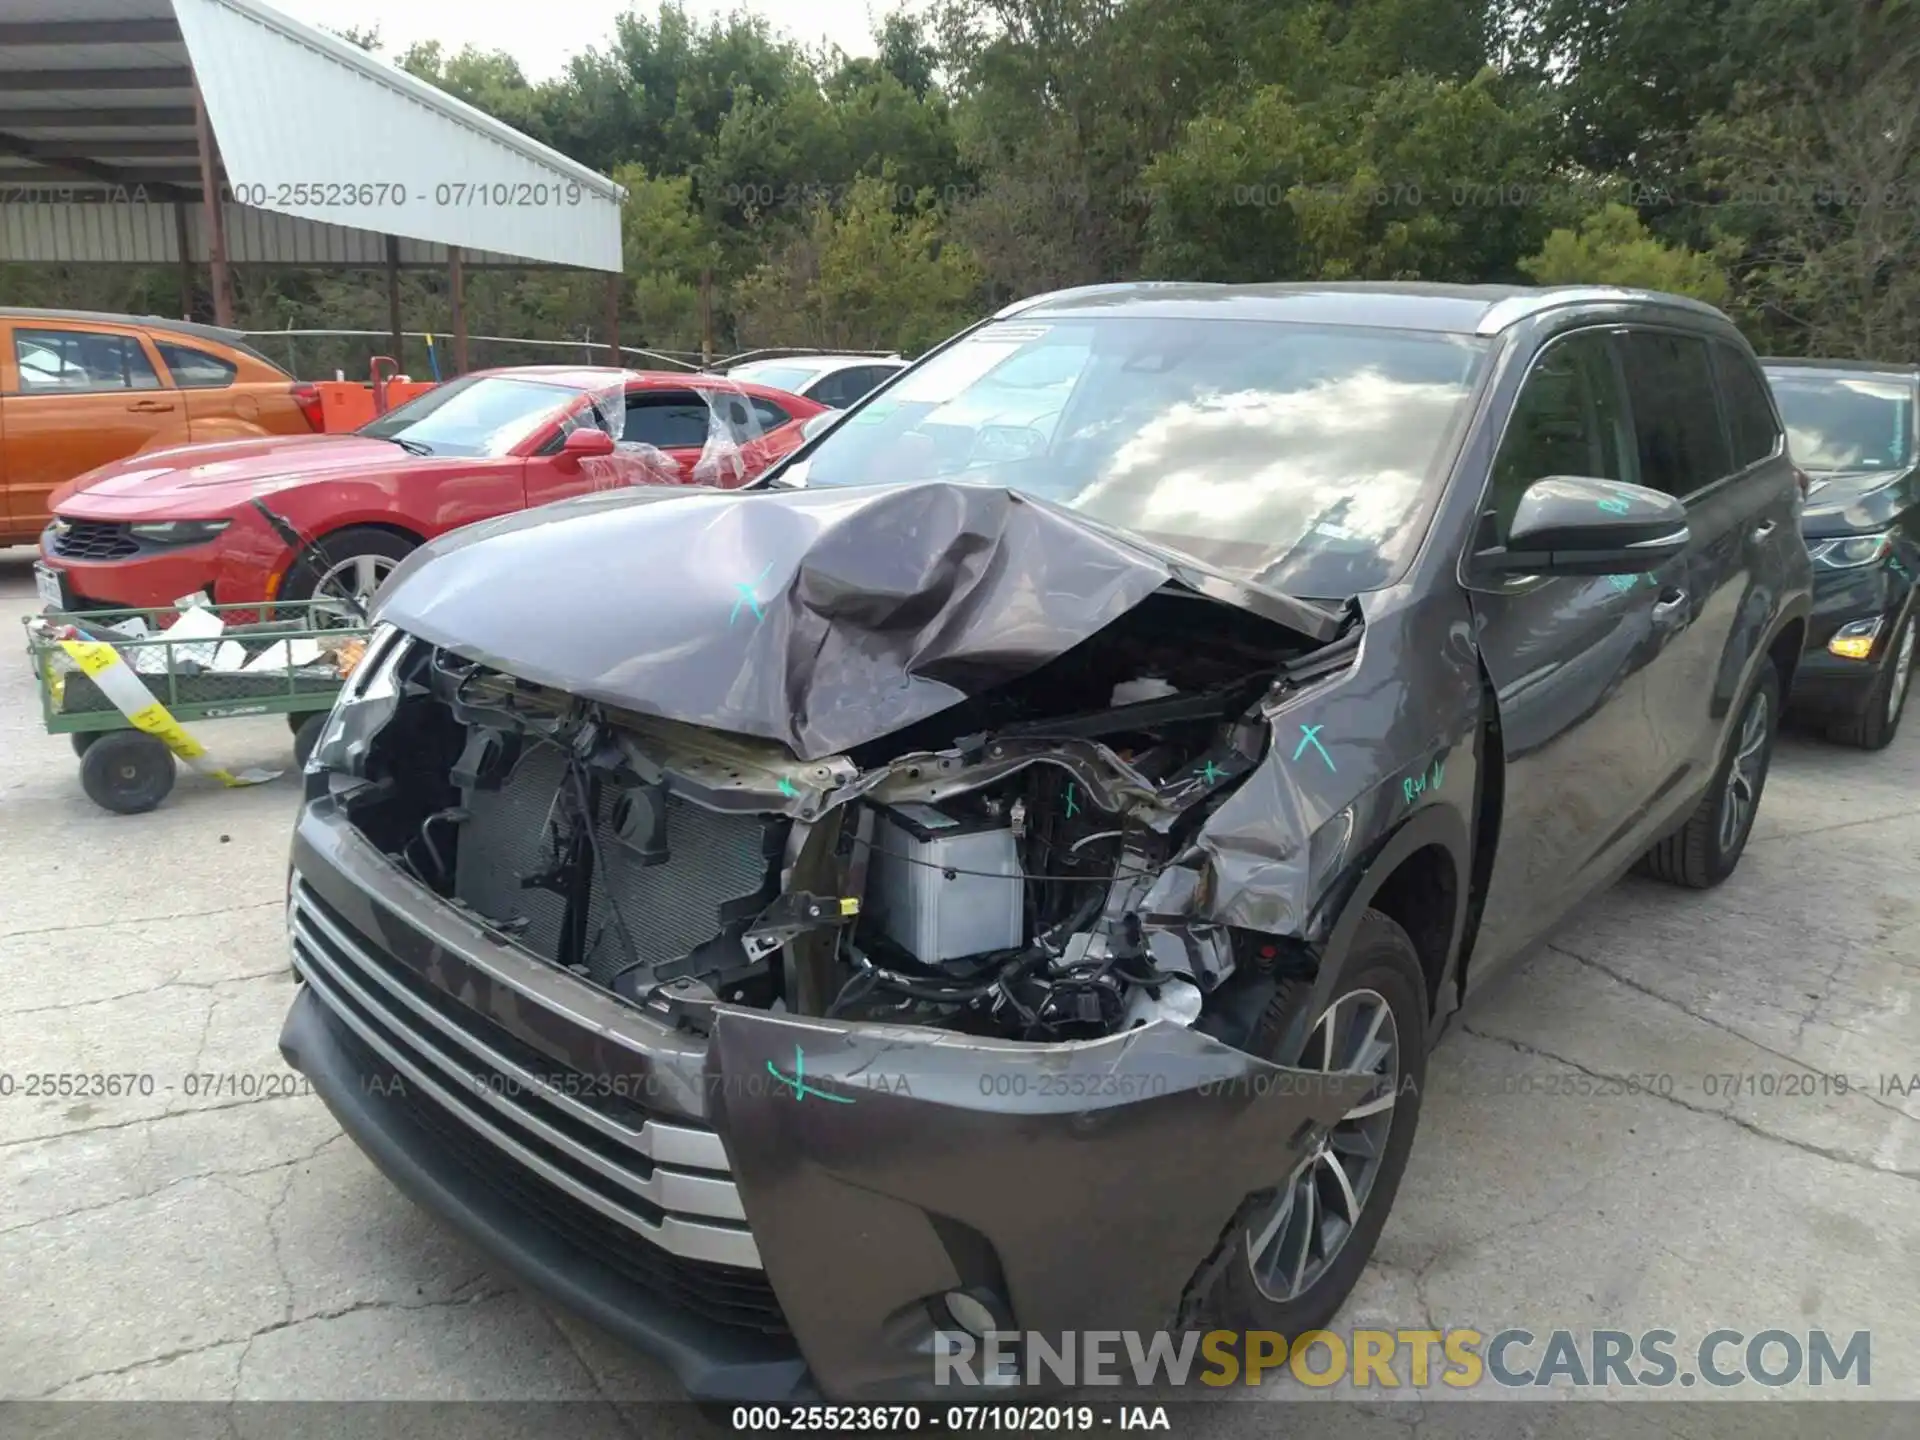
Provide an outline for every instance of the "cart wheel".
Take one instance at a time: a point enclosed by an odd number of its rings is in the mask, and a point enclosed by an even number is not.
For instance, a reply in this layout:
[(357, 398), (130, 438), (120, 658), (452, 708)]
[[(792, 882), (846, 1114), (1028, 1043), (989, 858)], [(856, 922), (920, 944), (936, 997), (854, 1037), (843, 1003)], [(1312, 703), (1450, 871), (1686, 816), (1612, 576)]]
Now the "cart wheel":
[(83, 789), (96, 804), (115, 813), (134, 814), (152, 810), (166, 798), (175, 783), (176, 769), (173, 755), (159, 739), (139, 731), (118, 731), (101, 734), (82, 756), (80, 770)]
[(303, 772), (311, 754), (315, 747), (328, 719), (326, 711), (308, 714), (295, 729), (293, 745), (297, 765)]
[(315, 712), (310, 711), (304, 712), (288, 712), (285, 716), (290, 731), (297, 737), (305, 726), (314, 716)]
[(70, 742), (76, 755), (83, 757), (91, 746), (100, 738), (103, 732), (92, 731), (90, 732), (71, 732), (69, 736)]

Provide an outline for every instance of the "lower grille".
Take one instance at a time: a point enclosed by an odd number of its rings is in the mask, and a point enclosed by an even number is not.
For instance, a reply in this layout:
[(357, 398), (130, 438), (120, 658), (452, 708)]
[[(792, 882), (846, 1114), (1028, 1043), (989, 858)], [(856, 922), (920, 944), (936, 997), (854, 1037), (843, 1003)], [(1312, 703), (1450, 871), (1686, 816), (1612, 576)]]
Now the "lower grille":
[(291, 924), (296, 962), (312, 992), (356, 1039), (371, 1065), (402, 1083), (380, 1087), (417, 1122), (445, 1140), (448, 1152), (485, 1185), (603, 1262), (697, 1314), (768, 1333), (785, 1333), (785, 1322), (768, 1284), (718, 1135), (695, 1124), (651, 1118), (635, 1107), (590, 1104), (569, 1081), (586, 1080), (501, 1043), (481, 1017), (464, 1025), (464, 1009), (382, 952), (296, 876)]
[(774, 1293), (762, 1272), (690, 1262), (650, 1245), (633, 1243), (632, 1237), (590, 1207), (582, 1206), (483, 1146), (476, 1146), (457, 1117), (412, 1089), (364, 1045), (349, 1042), (367, 1076), (381, 1076), (390, 1102), (443, 1145), (443, 1153), (474, 1181), (521, 1212), (529, 1222), (554, 1233), (608, 1269), (703, 1318), (777, 1338), (791, 1333)]
[(67, 523), (64, 530), (56, 528), (52, 544), (53, 553), (56, 557), (87, 561), (102, 561), (131, 557), (138, 552), (139, 546), (126, 523), (73, 521)]

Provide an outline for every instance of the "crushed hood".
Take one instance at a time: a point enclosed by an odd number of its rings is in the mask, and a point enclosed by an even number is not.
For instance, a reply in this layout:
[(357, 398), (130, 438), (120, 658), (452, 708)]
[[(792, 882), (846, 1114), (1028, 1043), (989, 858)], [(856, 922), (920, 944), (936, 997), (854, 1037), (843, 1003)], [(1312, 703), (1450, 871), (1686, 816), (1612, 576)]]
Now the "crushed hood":
[(1245, 585), (1175, 553), (1002, 488), (932, 482), (917, 485), (739, 492), (659, 488), (594, 496), (467, 527), (419, 550), (392, 576), (379, 599), (379, 618), (464, 656), (525, 679), (636, 712), (782, 742), (800, 759), (818, 759), (884, 736), (1033, 670), (1086, 640), (1168, 583), (1257, 612), (1312, 639), (1332, 639), (1340, 617), (1301, 601)]

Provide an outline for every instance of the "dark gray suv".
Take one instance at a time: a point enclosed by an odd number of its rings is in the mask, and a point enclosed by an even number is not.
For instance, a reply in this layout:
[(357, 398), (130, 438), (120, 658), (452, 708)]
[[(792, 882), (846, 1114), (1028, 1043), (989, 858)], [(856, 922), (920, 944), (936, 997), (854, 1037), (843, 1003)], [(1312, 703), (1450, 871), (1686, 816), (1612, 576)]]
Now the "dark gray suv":
[(1428, 1050), (1462, 1000), (1631, 866), (1692, 888), (1723, 881), (1745, 848), (1810, 611), (1799, 480), (1753, 353), (1720, 312), (1675, 297), (1603, 288), (1101, 286), (1035, 298), (981, 322), (857, 403), (751, 491), (663, 488), (596, 495), (464, 529), (417, 550), (383, 589), (376, 634), (313, 753), (293, 845), (288, 918), (301, 988), (281, 1048), (385, 1172), (504, 1264), (670, 1365), (698, 1398), (932, 1398), (947, 1358), (998, 1332), (1189, 1329), (1313, 1330), (1332, 1318), (1366, 1263), (1415, 1143)]

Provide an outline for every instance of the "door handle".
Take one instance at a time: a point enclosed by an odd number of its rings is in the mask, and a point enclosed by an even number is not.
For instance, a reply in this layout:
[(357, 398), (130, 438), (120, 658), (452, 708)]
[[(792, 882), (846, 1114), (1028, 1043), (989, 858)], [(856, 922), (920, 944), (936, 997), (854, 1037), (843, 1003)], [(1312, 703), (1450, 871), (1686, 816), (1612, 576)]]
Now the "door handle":
[(134, 402), (128, 406), (128, 411), (140, 413), (160, 413), (171, 412), (176, 408), (174, 403), (144, 400)]
[(1774, 532), (1777, 523), (1772, 519), (1768, 519), (1756, 526), (1752, 532), (1752, 538), (1756, 541), (1763, 540)]

